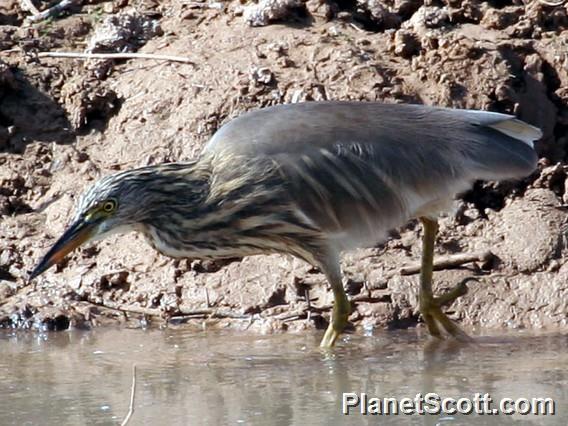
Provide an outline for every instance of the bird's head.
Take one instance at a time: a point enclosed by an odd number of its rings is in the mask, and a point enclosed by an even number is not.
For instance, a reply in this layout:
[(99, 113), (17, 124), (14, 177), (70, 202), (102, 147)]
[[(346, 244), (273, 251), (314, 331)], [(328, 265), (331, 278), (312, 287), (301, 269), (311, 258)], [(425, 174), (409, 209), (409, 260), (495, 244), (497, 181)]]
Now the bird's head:
[(149, 179), (152, 175), (151, 171), (145, 172), (143, 168), (133, 171), (123, 172), (105, 177), (98, 181), (83, 193), (76, 206), (74, 216), (66, 230), (36, 266), (30, 275), (30, 281), (53, 265), (60, 262), (65, 256), (84, 243), (102, 238), (111, 234), (119, 232), (127, 232), (135, 228), (137, 224), (143, 221), (149, 205), (148, 201)]

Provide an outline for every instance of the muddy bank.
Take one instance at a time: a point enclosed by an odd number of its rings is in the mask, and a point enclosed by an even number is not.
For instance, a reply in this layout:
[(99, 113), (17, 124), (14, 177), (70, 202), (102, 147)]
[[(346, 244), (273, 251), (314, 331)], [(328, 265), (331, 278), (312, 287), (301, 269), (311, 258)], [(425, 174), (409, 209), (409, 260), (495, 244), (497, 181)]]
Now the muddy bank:
[[(421, 103), (513, 113), (544, 130), (544, 138), (537, 144), (541, 160), (539, 171), (520, 183), (479, 183), (458, 202), (457, 210), (442, 221), (437, 250), (439, 256), (492, 253), (472, 262), (434, 274), (439, 290), (471, 275), (480, 281), (470, 284), (470, 293), (450, 307), (451, 316), (467, 328), (567, 328), (568, 315), (568, 270), (566, 242), (568, 91), (568, 23), (566, 2), (555, 6), (536, 1), (471, 2), (467, 1), (264, 1), (244, 5), (239, 2), (156, 2), (123, 0), (111, 2), (88, 1), (50, 20), (31, 23), (17, 1), (0, 6), (0, 323), (7, 327), (40, 327), (55, 329), (128, 321), (160, 323), (164, 320), (266, 331), (325, 327), (332, 300), (322, 274), (302, 262), (285, 256), (257, 256), (224, 264), (170, 259), (157, 254), (138, 235), (117, 236), (82, 249), (29, 285), (25, 280), (27, 272), (60, 234), (71, 216), (75, 199), (86, 185), (109, 173), (138, 166), (193, 158), (219, 126), (247, 110), (285, 102), (333, 99), (372, 100)], [(414, 327), (420, 322), (417, 307), (417, 275), (402, 275), (399, 268), (419, 261), (420, 227), (412, 222), (382, 246), (346, 254), (343, 263), (349, 293), (353, 300), (352, 322), (358, 329)], [(37, 52), (86, 50), (92, 52), (139, 52), (187, 57), (192, 63), (144, 60), (84, 60), (44, 57)], [(40, 2), (42, 9), (57, 2)]]

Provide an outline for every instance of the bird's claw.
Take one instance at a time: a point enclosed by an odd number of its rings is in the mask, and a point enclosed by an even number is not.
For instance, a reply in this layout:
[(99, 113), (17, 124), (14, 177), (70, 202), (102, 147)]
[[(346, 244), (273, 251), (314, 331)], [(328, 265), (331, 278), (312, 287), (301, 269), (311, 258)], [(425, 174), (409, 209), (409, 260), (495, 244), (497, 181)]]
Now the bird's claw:
[(466, 284), (470, 281), (475, 281), (480, 282), (474, 277), (468, 277), (459, 282), (453, 289), (438, 297), (429, 296), (420, 294), (420, 311), (431, 335), (438, 338), (443, 339), (443, 334), (441, 331), (440, 326), (450, 335), (458, 340), (468, 342), (473, 340), (445, 314), (441, 310), (442, 307), (450, 304), (458, 298), (466, 294), (468, 289)]

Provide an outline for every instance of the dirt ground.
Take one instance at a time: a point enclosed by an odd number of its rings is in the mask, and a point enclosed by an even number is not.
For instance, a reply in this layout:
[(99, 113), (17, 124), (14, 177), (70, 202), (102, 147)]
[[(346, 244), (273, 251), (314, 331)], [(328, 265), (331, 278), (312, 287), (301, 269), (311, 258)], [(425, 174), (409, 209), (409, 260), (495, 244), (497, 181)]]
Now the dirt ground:
[[(300, 0), (222, 1), (151, 0), (79, 1), (57, 17), (30, 22), (20, 0), (4, 0), (0, 6), (0, 322), (1, 326), (58, 329), (114, 323), (137, 325), (172, 323), (239, 328), (265, 332), (325, 327), (333, 299), (320, 272), (298, 260), (280, 255), (250, 257), (224, 265), (220, 263), (169, 259), (153, 251), (139, 235), (117, 236), (79, 249), (67, 260), (28, 284), (25, 276), (63, 230), (73, 211), (74, 201), (86, 186), (105, 174), (138, 166), (194, 158), (211, 135), (223, 124), (247, 110), (280, 103), (310, 100), (341, 99), (418, 103), (512, 113), (543, 129), (544, 136), (537, 146), (541, 159), (539, 171), (520, 183), (479, 183), (458, 201), (456, 211), (442, 220), (436, 255), (471, 255), (478, 260), (434, 273), (438, 289), (444, 289), (469, 276), (477, 276), (468, 293), (448, 309), (452, 317), (473, 333), (502, 328), (568, 328), (567, 167), (568, 123), (568, 2), (560, 0), (424, 0)], [(417, 308), (417, 274), (401, 274), (402, 267), (419, 261), (421, 228), (411, 222), (383, 245), (346, 254), (342, 264), (353, 305), (351, 321), (359, 332), (422, 325)], [(192, 63), (149, 60), (88, 60), (45, 57), (38, 52), (136, 52), (188, 57)], [(33, 0), (41, 11), (59, 2)]]

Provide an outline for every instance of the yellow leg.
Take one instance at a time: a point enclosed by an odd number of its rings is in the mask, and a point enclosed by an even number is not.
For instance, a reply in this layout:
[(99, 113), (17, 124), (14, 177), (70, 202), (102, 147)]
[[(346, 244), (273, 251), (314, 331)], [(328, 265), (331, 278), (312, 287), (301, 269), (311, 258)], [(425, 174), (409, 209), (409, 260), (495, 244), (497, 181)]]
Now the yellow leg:
[(421, 269), (420, 274), (420, 286), (419, 301), (420, 311), (431, 335), (438, 338), (443, 338), (440, 326), (449, 334), (459, 340), (466, 341), (471, 341), (470, 337), (454, 323), (441, 311), (441, 307), (451, 303), (457, 298), (467, 293), (466, 283), (470, 278), (464, 280), (451, 290), (442, 296), (434, 298), (432, 288), (433, 264), (433, 258), (435, 238), (438, 226), (436, 221), (428, 218), (420, 218), (424, 228)]
[(329, 325), (320, 344), (320, 347), (325, 348), (329, 348), (333, 347), (337, 339), (347, 324), (350, 311), (350, 303), (343, 288), (341, 273), (338, 261), (334, 260), (333, 265), (329, 266), (329, 261), (327, 267), (323, 266), (322, 268), (332, 288), (334, 296), (334, 306)]

